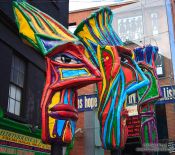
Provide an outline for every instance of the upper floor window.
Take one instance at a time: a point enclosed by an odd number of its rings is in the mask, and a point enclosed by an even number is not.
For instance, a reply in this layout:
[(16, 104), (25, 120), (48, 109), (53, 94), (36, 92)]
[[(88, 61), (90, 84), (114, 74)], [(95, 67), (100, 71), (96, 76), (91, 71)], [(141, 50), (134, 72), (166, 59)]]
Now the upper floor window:
[(72, 22), (74, 23), (69, 23), (69, 28), (68, 26), (69, 32), (70, 30), (73, 34), (74, 32), (75, 31), (77, 27), (76, 22)]
[(11, 71), (11, 75), (9, 89), (8, 105), (7, 110), (8, 112), (19, 116), (20, 115), (22, 100), (22, 94), (24, 86), (25, 69), (25, 62), (17, 56), (13, 55), (12, 60)]

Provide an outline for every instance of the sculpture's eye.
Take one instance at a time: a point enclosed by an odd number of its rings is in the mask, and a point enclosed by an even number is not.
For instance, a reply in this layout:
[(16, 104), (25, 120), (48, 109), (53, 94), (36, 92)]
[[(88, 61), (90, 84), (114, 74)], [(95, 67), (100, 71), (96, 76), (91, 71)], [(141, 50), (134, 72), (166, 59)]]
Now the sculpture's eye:
[(140, 69), (144, 72), (148, 71), (144, 68), (142, 68)]
[(54, 61), (61, 63), (68, 64), (78, 64), (79, 62), (77, 59), (71, 56), (62, 54), (63, 55), (56, 56), (54, 59)]
[(121, 57), (121, 61), (125, 63), (128, 63), (128, 61), (125, 57)]

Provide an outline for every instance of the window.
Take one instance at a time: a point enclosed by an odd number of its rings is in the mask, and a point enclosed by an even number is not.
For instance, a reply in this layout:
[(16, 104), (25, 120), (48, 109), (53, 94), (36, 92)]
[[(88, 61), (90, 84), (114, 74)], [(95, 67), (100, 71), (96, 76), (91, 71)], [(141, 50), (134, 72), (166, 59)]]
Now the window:
[(158, 55), (157, 54), (156, 62), (155, 62), (157, 74), (159, 78), (162, 77), (166, 76), (165, 75), (164, 64), (164, 57), (161, 53), (160, 55), (160, 51)]
[(138, 40), (142, 38), (143, 36), (143, 20), (141, 15), (136, 16), (123, 18), (119, 18), (118, 21), (118, 34), (123, 42), (128, 41), (134, 40)]
[(12, 58), (11, 73), (10, 83), (9, 90), (8, 105), (7, 110), (8, 112), (19, 116), (20, 114), (21, 107), (22, 101), (22, 93), (24, 85), (25, 68), (25, 64), (23, 60), (22, 60), (18, 57), (14, 55)]
[(69, 23), (69, 28), (68, 26), (69, 32), (70, 30), (73, 34), (74, 32), (75, 31), (77, 27), (76, 22), (72, 22), (74, 23)]

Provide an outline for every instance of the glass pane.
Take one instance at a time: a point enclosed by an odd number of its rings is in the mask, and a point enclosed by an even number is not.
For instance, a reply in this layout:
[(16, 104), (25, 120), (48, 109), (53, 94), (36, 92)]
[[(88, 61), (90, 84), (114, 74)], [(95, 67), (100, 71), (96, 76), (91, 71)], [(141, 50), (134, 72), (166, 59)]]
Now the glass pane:
[(21, 87), (23, 87), (24, 79), (24, 74), (22, 72), (18, 72), (18, 85)]
[(16, 101), (15, 108), (15, 114), (19, 116), (20, 114), (20, 102)]
[(25, 64), (21, 59), (16, 56), (14, 56), (12, 60), (11, 73), (11, 82), (16, 83), (14, 84), (21, 86), (19, 87), (23, 87), (24, 80)]
[(12, 65), (11, 65), (13, 68), (15, 63), (14, 59), (14, 55), (12, 58)]
[(17, 88), (16, 91), (16, 99), (17, 101), (21, 101), (21, 95), (22, 93), (20, 88)]
[(23, 72), (24, 74), (24, 69), (25, 65), (23, 61), (18, 57), (16, 57), (16, 61), (15, 68), (18, 70), (16, 71)]
[(19, 70), (19, 59), (16, 55), (15, 57), (15, 68), (18, 72)]
[(14, 113), (15, 101), (14, 99), (9, 98), (8, 112), (13, 113)]
[(11, 93), (11, 86), (9, 86), (9, 97)]
[(18, 75), (18, 71), (14, 68), (12, 66), (11, 71), (11, 82), (16, 83), (14, 84), (18, 84), (17, 79)]
[(10, 76), (11, 79), (9, 80), (13, 81), (14, 74), (13, 73), (13, 69), (12, 68), (14, 67), (11, 67), (11, 78)]
[(16, 85), (15, 87), (12, 83), (10, 86), (10, 97), (14, 99), (15, 99), (16, 89)]
[(24, 73), (25, 69), (25, 65), (24, 62), (21, 61), (19, 68), (21, 73)]
[(143, 36), (143, 29), (142, 16), (140, 15), (136, 15), (138, 16), (131, 17), (119, 18), (118, 21), (118, 33), (122, 40), (122, 41), (133, 40), (137, 40), (142, 38)]

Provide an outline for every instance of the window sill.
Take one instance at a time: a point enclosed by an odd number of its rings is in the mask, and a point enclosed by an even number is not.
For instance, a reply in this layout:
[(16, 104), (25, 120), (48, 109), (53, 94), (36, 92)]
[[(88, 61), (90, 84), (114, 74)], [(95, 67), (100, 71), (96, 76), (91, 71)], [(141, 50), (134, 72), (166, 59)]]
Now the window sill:
[(41, 131), (40, 129), (36, 129), (32, 128), (32, 125), (30, 124), (24, 123), (24, 119), (20, 118), (20, 117), (13, 114), (6, 113), (4, 117), (0, 118), (0, 125), (2, 129), (4, 129), (8, 130), (22, 134), (29, 136), (36, 137), (36, 138), (40, 138), (41, 136)]
[(16, 121), (20, 123), (28, 123), (26, 119), (21, 117), (22, 116), (19, 116), (8, 112), (6, 113), (5, 113), (4, 117), (7, 118), (8, 118), (12, 120)]

